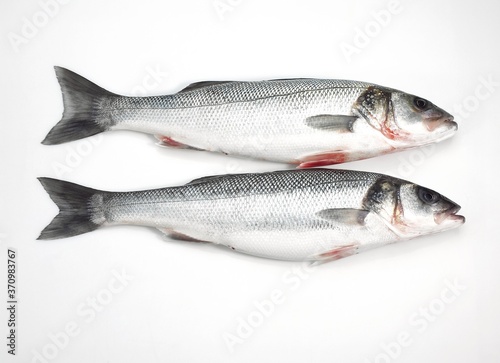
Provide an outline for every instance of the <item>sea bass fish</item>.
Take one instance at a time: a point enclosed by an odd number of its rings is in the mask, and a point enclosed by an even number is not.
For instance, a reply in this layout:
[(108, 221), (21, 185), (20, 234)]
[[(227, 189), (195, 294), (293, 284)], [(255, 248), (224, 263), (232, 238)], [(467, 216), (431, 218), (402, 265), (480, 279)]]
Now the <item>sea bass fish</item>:
[(127, 97), (109, 92), (75, 73), (60, 67), (54, 67), (63, 93), (64, 111), (61, 121), (53, 127), (42, 143), (47, 145), (67, 142), (110, 130), (131, 130), (156, 135), (161, 145), (182, 148), (190, 148), (294, 164), (302, 168), (342, 163), (371, 157), (441, 141), (451, 137), (458, 128), (451, 115), (425, 99), (393, 89), (363, 82), (321, 79), (288, 79), (246, 82), (226, 81), (194, 83), (173, 95), (142, 97)]
[(154, 227), (173, 238), (191, 241), (210, 242), (226, 246), (236, 251), (252, 255), (281, 260), (332, 260), (358, 253), (379, 246), (451, 229), (464, 224), (465, 218), (457, 214), (460, 206), (436, 192), (407, 181), (380, 174), (356, 171), (321, 169), (298, 169), (285, 171), (211, 176), (193, 180), (185, 185), (160, 189), (129, 192), (113, 192), (96, 190), (56, 179), (39, 178), (44, 188), (61, 211), (42, 232), (39, 239), (55, 239), (79, 235), (105, 226), (129, 224)]

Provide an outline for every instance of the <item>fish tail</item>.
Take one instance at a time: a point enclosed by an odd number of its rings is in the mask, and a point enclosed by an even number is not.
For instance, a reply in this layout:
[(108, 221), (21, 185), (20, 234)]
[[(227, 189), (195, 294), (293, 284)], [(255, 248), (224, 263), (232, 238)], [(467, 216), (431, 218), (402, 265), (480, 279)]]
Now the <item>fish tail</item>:
[(59, 213), (41, 233), (38, 240), (48, 240), (69, 237), (78, 235), (92, 231), (102, 226), (106, 220), (103, 208), (103, 197), (107, 192), (100, 191), (65, 181), (44, 177), (39, 178), (39, 180), (53, 201), (60, 209)]
[(102, 101), (111, 96), (119, 96), (100, 87), (81, 76), (67, 69), (56, 66), (55, 69), (56, 75), (60, 85), (63, 97), (64, 109), (62, 118), (50, 131), (42, 142), (42, 144), (49, 145), (59, 144), (80, 139), (106, 131), (113, 124), (109, 117), (102, 116)]

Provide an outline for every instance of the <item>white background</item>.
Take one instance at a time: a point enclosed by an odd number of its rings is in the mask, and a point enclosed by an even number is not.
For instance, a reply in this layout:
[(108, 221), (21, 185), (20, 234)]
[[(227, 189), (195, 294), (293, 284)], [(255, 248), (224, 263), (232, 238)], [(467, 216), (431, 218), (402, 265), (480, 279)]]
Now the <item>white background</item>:
[[(294, 1), (234, 0), (152, 1), (74, 0), (47, 11), (36, 1), (1, 1), (1, 130), (0, 286), (2, 298), (0, 320), (2, 362), (39, 362), (35, 355), (44, 353), (46, 362), (417, 362), (500, 362), (500, 285), (498, 222), (499, 83), (487, 92), (481, 80), (500, 80), (499, 1), (402, 1), (384, 24), (375, 25), (375, 13), (388, 13), (389, 1)], [(323, 265), (305, 273), (301, 264), (256, 258), (209, 245), (166, 240), (155, 230), (130, 226), (113, 227), (72, 238), (53, 241), (35, 240), (58, 211), (36, 179), (40, 176), (57, 177), (100, 189), (129, 190), (178, 185), (203, 175), (284, 169), (285, 165), (193, 151), (158, 148), (153, 137), (133, 132), (116, 132), (58, 146), (44, 146), (39, 143), (62, 115), (62, 99), (52, 66), (68, 67), (111, 91), (124, 94), (167, 94), (199, 80), (250, 80), (299, 77), (355, 79), (393, 87), (427, 98), (454, 115), (460, 129), (454, 138), (433, 147), (343, 165), (347, 168), (380, 172), (408, 179), (436, 190), (462, 205), (467, 223), (457, 230), (386, 247)], [(7, 247), (18, 251), (18, 349), (15, 358), (6, 353), (7, 316), (5, 308)], [(225, 340), (249, 317), (260, 324), (230, 350)], [(275, 289), (284, 295), (262, 322), (254, 302), (268, 300)], [(341, 44), (355, 46), (354, 36), (368, 27), (371, 35), (351, 58), (345, 56)], [(114, 274), (122, 271), (134, 278), (124, 286), (114, 281)], [(69, 322), (77, 327), (78, 335), (65, 339), (62, 333)], [(97, 311), (85, 304), (97, 296), (103, 302)], [(23, 32), (25, 22), (36, 22), (36, 34)], [(405, 347), (397, 348), (395, 341), (405, 331), (408, 337)], [(109, 282), (122, 289), (114, 294), (107, 291)], [(463, 290), (447, 291), (447, 284), (459, 284)], [(431, 314), (424, 318), (420, 309), (431, 306)], [(50, 338), (57, 335), (59, 348)]]

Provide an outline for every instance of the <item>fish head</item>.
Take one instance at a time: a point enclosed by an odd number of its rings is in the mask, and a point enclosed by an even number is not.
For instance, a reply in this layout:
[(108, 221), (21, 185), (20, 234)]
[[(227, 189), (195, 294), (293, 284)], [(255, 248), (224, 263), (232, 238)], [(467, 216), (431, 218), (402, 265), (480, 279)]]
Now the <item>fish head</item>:
[(437, 233), (458, 227), (465, 222), (465, 218), (457, 213), (461, 207), (456, 203), (432, 190), (404, 180), (386, 177), (381, 177), (370, 189), (365, 198), (364, 204), (366, 209), (377, 214), (396, 234), (405, 239), (412, 238), (422, 235)]
[(452, 115), (427, 100), (420, 97), (395, 90), (371, 85), (356, 101), (353, 108), (354, 113), (363, 117), (368, 123), (382, 134), (390, 145), (396, 148), (406, 148), (424, 145), (444, 140), (452, 136), (459, 128)]

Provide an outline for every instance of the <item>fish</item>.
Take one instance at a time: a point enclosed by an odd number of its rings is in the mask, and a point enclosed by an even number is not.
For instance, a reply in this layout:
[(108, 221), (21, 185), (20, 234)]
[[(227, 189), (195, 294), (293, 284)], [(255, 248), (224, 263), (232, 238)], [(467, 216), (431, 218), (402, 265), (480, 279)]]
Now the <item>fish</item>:
[(312, 168), (283, 170), (272, 172), (218, 175), (199, 178), (184, 185), (150, 190), (122, 192), (102, 191), (60, 180), (44, 177), (38, 179), (60, 211), (39, 236), (39, 240), (50, 240), (80, 235), (106, 226), (123, 225), (136, 225), (156, 228), (168, 237), (193, 242), (206, 242), (227, 247), (238, 252), (271, 259), (298, 261), (329, 261), (352, 255), (384, 245), (456, 228), (465, 222), (465, 217), (457, 214), (461, 206), (436, 192), (408, 181), (377, 173), (336, 169)]
[(206, 81), (194, 83), (174, 94), (159, 96), (137, 97), (122, 96), (106, 90), (70, 70), (56, 66), (55, 71), (62, 90), (64, 109), (62, 118), (49, 132), (41, 144), (54, 145), (80, 139), (106, 131), (129, 130), (155, 135), (159, 145), (175, 148), (188, 148), (290, 164), (303, 168), (323, 166), (358, 160), (439, 142), (453, 136), (458, 127), (452, 115), (423, 98), (393, 89), (369, 83), (345, 80), (323, 79), (282, 79), (259, 81)]

